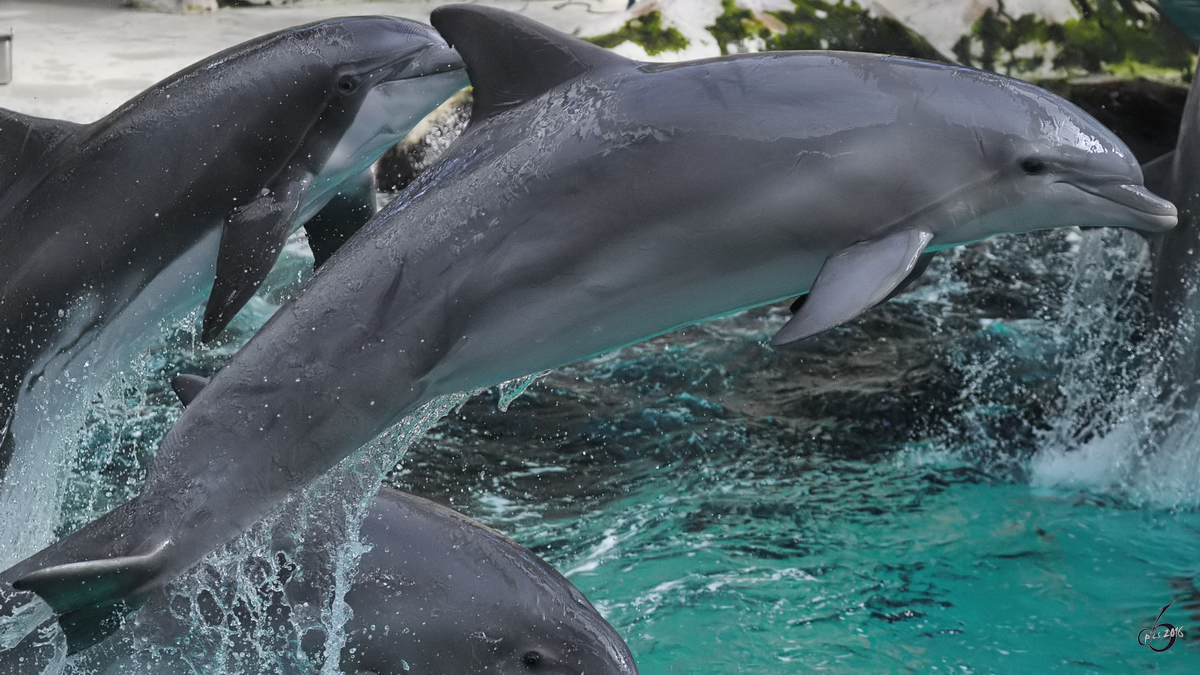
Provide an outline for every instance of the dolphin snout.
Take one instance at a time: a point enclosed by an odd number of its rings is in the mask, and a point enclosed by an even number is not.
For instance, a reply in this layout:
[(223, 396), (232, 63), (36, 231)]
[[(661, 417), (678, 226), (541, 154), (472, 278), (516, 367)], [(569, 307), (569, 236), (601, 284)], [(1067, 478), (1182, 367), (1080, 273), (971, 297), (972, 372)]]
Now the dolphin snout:
[(1120, 205), (1133, 212), (1129, 227), (1149, 232), (1164, 232), (1174, 227), (1178, 219), (1177, 207), (1169, 201), (1154, 194), (1143, 185), (1125, 182), (1111, 182), (1094, 185), (1077, 185), (1083, 190)]

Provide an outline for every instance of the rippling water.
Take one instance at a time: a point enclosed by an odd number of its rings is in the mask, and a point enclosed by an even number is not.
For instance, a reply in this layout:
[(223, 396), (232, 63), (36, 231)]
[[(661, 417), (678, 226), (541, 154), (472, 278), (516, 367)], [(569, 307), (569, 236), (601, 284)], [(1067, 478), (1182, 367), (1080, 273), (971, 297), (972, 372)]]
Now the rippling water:
[[(1143, 328), (1145, 246), (1136, 236), (1114, 232), (1048, 234), (992, 241), (941, 257), (919, 287), (858, 321), (791, 350), (773, 350), (765, 341), (788, 317), (783, 307), (764, 308), (687, 329), (549, 374), (500, 412), (496, 390), (476, 396), (427, 434), (386, 478), (392, 485), (439, 499), (508, 533), (562, 569), (626, 637), (644, 673), (832, 672), (1194, 672), (1200, 661), (1200, 495), (1194, 446), (1144, 450), (1136, 438), (1152, 418), (1155, 338)], [(58, 530), (63, 534), (135, 493), (146, 464), (179, 409), (166, 383), (175, 371), (211, 373), (304, 274), (304, 253), (296, 251), (226, 345), (198, 347), (194, 315), (177, 326), (134, 368), (134, 377), (94, 400)], [(116, 658), (124, 672), (152, 671), (165, 650), (191, 645), (197, 672), (248, 672), (246, 668), (337, 672), (324, 654), (337, 645), (338, 595), (330, 592), (324, 615), (308, 619), (328, 632), (324, 652), (286, 651), (183, 612), (187, 639), (157, 630), (153, 606), (138, 616), (102, 656), (87, 654), (58, 669), (74, 673), (100, 672)], [(232, 613), (239, 588), (257, 589), (270, 574), (269, 556), (254, 556), (272, 530), (261, 527), (173, 586), (177, 597), (222, 596)], [(1173, 601), (1163, 619), (1184, 628), (1186, 637), (1161, 654), (1138, 645), (1137, 634)], [(359, 461), (383, 461), (399, 441)], [(304, 524), (285, 513), (274, 531)], [(353, 495), (361, 485), (331, 491)]]

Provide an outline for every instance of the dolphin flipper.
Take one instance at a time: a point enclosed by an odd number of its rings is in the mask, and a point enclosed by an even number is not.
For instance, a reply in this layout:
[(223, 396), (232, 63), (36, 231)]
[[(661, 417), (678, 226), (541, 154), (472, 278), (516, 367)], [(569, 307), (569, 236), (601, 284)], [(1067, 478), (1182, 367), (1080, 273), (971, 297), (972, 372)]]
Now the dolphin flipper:
[(324, 208), (303, 225), (314, 257), (314, 267), (320, 267), (330, 256), (356, 233), (375, 214), (375, 177), (369, 169), (355, 179), (346, 183)]
[(9, 189), (24, 172), (30, 163), (41, 157), (58, 143), (65, 136), (84, 126), (71, 122), (30, 116), (0, 108), (0, 192)]
[(161, 558), (168, 541), (149, 554), (70, 563), (42, 569), (28, 574), (12, 583), (14, 589), (35, 592), (60, 616), (59, 621), (68, 640), (69, 653), (78, 652), (103, 639), (119, 627), (123, 616), (142, 604), (141, 591), (159, 574), (162, 567)]
[(237, 208), (225, 222), (221, 238), (213, 287), (205, 309), (201, 338), (205, 343), (216, 337), (255, 293), (276, 261), (290, 232), (312, 178), (312, 174), (302, 169), (286, 171), (255, 200)]
[[(903, 292), (920, 278), (924, 274), (936, 253), (927, 251), (921, 254), (909, 275), (898, 285), (880, 303), (887, 302)], [(790, 313), (797, 314), (808, 299), (809, 295), (805, 294), (795, 299), (789, 307)]]
[(807, 297), (796, 313), (771, 340), (773, 345), (780, 346), (820, 333), (853, 318), (888, 298), (892, 291), (908, 281), (933, 235), (925, 230), (900, 230), (881, 239), (860, 242), (832, 255), (825, 261)]
[(907, 277), (888, 294), (881, 303), (889, 301), (905, 291), (924, 274), (937, 252), (933, 252), (925, 251), (917, 258), (916, 262)]

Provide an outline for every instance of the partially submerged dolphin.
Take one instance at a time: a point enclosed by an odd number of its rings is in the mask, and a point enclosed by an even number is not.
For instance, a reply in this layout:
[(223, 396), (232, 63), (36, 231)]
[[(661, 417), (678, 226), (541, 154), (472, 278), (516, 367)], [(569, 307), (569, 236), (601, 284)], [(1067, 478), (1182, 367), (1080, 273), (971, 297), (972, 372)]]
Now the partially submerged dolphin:
[[(248, 527), (361, 445), (438, 395), (470, 390), (559, 366), (696, 321), (806, 293), (809, 299), (774, 339), (780, 345), (814, 334), (861, 314), (907, 281), (925, 253), (998, 234), (1072, 225), (1114, 225), (1162, 232), (1176, 223), (1175, 208), (1142, 188), (1142, 171), (1121, 141), (1071, 104), (1032, 85), (969, 69), (906, 59), (847, 53), (764, 53), (668, 65), (636, 63), (513, 14), (471, 5), (435, 9), (432, 22), (464, 56), (475, 90), (473, 122), (442, 158), (350, 241), (202, 388), (164, 440), (140, 496), (0, 575), (0, 586), (37, 593), (69, 624), (72, 616), (98, 616), (161, 585)], [(8, 607), (22, 602), (21, 594), (9, 591)]]
[[(426, 673), (469, 674), (526, 672), (601, 675), (636, 675), (633, 658), (620, 636), (568, 580), (533, 553), (507, 537), (459, 513), (419, 497), (385, 488), (375, 497), (362, 525), (359, 539), (370, 548), (359, 560), (346, 601), (354, 613), (343, 629), (347, 638), (341, 653), (341, 670), (350, 673)], [(288, 635), (307, 646), (311, 641), (289, 617), (323, 589), (313, 587), (331, 576), (332, 559), (343, 549), (339, 524), (315, 514), (303, 534), (303, 553), (291, 561), (299, 566), (282, 585), (283, 603), (276, 599), (268, 610), (254, 615), (272, 625), (248, 626), (223, 612), (209, 613), (228, 623), (222, 628), (240, 633)], [(162, 646), (146, 661), (133, 654), (117, 654), (123, 645), (106, 645), (87, 653), (80, 665), (89, 672), (130, 673), (174, 673), (190, 671), (198, 655), (189, 653), (183, 640), (192, 626), (179, 624), (179, 604), (160, 592), (137, 618), (137, 624), (151, 624), (147, 640)]]
[[(467, 83), (461, 60), (428, 25), (390, 17), (352, 17), (291, 28), (237, 45), (165, 79), (95, 123), (82, 125), (0, 111), (0, 419), (5, 429), (18, 394), (55, 356), (80, 347), (130, 305), (153, 278), (177, 260), (191, 258), (190, 292), (205, 289), (215, 259), (216, 276), (204, 321), (204, 338), (211, 339), (253, 294), (275, 260), (287, 235), (343, 191), (342, 199), (370, 200), (357, 178), (425, 115)], [(374, 212), (373, 207), (355, 222), (327, 217), (308, 231), (319, 263)], [(170, 307), (172, 299), (151, 298), (147, 301)], [(214, 234), (220, 232), (219, 255)]]
[(361, 529), (362, 541), (374, 547), (361, 558), (353, 584), (345, 599), (355, 613), (347, 627), (348, 641), (342, 653), (343, 668), (350, 672), (399, 673), (409, 670), (420, 673), (549, 673), (624, 674), (637, 673), (633, 658), (624, 642), (584, 596), (562, 575), (528, 550), (503, 535), (453, 511), (422, 499), (384, 488), (375, 499)]

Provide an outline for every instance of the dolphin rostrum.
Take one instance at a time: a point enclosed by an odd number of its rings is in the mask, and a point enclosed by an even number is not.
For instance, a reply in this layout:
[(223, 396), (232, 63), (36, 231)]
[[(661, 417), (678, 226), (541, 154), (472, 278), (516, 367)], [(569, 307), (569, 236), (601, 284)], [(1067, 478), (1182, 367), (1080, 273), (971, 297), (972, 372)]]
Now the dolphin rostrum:
[[(356, 178), (423, 117), (467, 82), (461, 59), (428, 25), (390, 17), (356, 17), (330, 20), (284, 30), (234, 46), (165, 79), (95, 123), (80, 125), (0, 110), (0, 352), (0, 425), (4, 425), (19, 392), (55, 355), (78, 348), (130, 304), (155, 276), (181, 257), (194, 256), (196, 268), (217, 269), (204, 320), (204, 339), (212, 339), (253, 294), (277, 257), (286, 236), (334, 198), (370, 199)], [(367, 217), (354, 221), (322, 217), (309, 231), (318, 264)], [(205, 286), (208, 281), (198, 269), (192, 273), (189, 296)], [(150, 300), (171, 309), (171, 300)]]
[(0, 585), (37, 593), (59, 614), (96, 611), (158, 587), (252, 524), (357, 448), (428, 401), (555, 367), (711, 317), (806, 293), (809, 299), (774, 338), (781, 345), (819, 332), (866, 311), (906, 281), (924, 253), (1000, 234), (1071, 225), (1115, 225), (1160, 232), (1175, 224), (1175, 208), (1142, 188), (1142, 172), (1126, 146), (1068, 102), (1031, 85), (970, 69), (899, 58), (847, 53), (764, 53), (666, 65), (634, 62), (511, 13), (472, 5), (435, 9), (431, 21), (462, 54), (475, 89), (472, 123), (446, 154), (334, 255), (201, 390), (165, 438), (140, 496), (0, 575)]
[[(413, 495), (384, 488), (374, 499), (363, 521), (359, 539), (368, 548), (358, 562), (346, 599), (352, 611), (340, 657), (341, 671), (352, 673), (393, 673), (498, 674), (526, 672), (601, 675), (637, 675), (636, 665), (624, 641), (571, 582), (529, 550), (500, 533), (450, 509)], [(265, 611), (244, 612), (235, 619), (233, 609), (197, 617), (197, 599), (171, 589), (157, 593), (135, 619), (136, 642), (150, 645), (143, 658), (121, 643), (106, 643), (80, 656), (79, 669), (99, 673), (186, 673), (209, 654), (192, 654), (184, 645), (196, 623), (205, 635), (210, 630), (227, 631), (252, 644), (249, 653), (266, 648), (280, 635), (299, 643), (306, 653), (283, 649), (301, 660), (297, 667), (319, 663), (321, 648), (310, 648), (312, 629), (296, 618), (332, 583), (334, 559), (343, 552), (345, 533), (337, 519), (315, 512), (301, 534), (276, 543), (272, 557), (288, 556), (277, 581), (269, 583)], [(291, 539), (304, 540), (298, 554)], [(263, 625), (240, 618), (249, 615)]]

